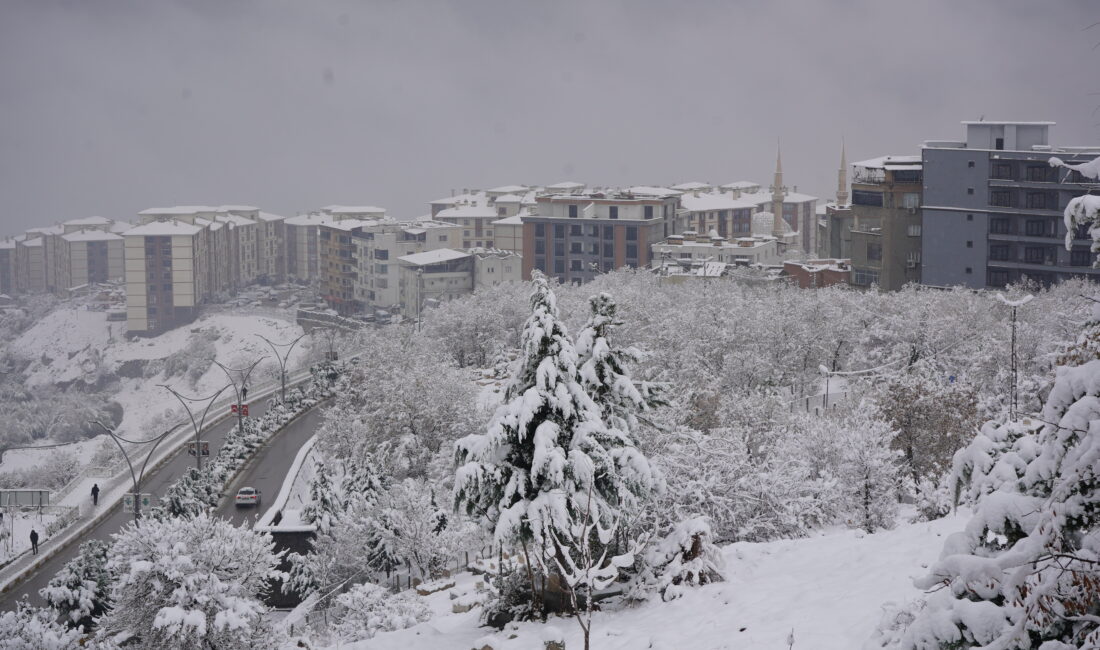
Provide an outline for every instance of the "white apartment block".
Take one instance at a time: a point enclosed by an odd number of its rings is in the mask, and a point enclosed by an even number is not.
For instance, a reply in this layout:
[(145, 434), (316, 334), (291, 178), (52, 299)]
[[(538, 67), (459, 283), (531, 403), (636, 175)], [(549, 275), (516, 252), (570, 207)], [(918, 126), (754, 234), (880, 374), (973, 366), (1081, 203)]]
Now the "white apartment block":
[(358, 246), (357, 257), (359, 264), (356, 288), (357, 297), (363, 305), (379, 309), (399, 308), (404, 303), (400, 290), (400, 275), (397, 259), (407, 255), (453, 247), (461, 237), (462, 226), (430, 220), (410, 222), (378, 222), (363, 230), (356, 240)]
[(680, 235), (671, 235), (663, 242), (653, 245), (652, 268), (664, 268), (671, 263), (677, 264), (683, 261), (706, 262), (716, 262), (731, 265), (773, 265), (782, 263), (783, 257), (778, 240), (771, 236), (753, 236), (749, 235), (728, 240), (723, 237), (698, 233), (694, 231), (685, 231)]
[(321, 282), (321, 260), (319, 231), (321, 226), (336, 221), (331, 215), (321, 213), (286, 218), (282, 223), (285, 255), (285, 279), (306, 284)]
[(521, 281), (522, 267), (520, 257), (512, 252), (488, 249), (475, 249), (465, 252), (445, 248), (398, 257), (399, 289), (401, 312), (406, 318), (414, 318), (426, 308), (470, 293), (481, 287)]

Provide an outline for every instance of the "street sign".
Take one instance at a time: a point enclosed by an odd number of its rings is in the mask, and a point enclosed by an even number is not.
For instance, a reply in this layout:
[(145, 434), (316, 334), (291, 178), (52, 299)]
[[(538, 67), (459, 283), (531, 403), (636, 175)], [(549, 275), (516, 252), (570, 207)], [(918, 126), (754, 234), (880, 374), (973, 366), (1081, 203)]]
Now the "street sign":
[(198, 444), (201, 451), (201, 455), (204, 457), (210, 456), (209, 441), (200, 441), (197, 443), (191, 440), (188, 444), (188, 455), (192, 457), (196, 455), (196, 444)]
[(241, 408), (242, 408), (242, 415), (246, 417), (249, 416), (249, 406), (248, 404), (244, 404)]
[(4, 489), (0, 491), (0, 506), (23, 507), (33, 507), (48, 506), (50, 503), (50, 491), (38, 489)]
[(231, 413), (233, 414), (237, 414), (238, 412), (238, 405), (236, 404), (232, 404), (231, 407)]
[(146, 510), (152, 507), (152, 502), (151, 493), (125, 493), (124, 498), (124, 511), (131, 513), (137, 513), (142, 510)]

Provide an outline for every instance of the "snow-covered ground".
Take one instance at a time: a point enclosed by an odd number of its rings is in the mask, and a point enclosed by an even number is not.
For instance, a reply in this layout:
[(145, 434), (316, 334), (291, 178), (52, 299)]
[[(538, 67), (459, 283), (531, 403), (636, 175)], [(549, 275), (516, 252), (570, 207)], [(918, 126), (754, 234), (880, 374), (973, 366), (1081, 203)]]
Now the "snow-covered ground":
[[(958, 514), (933, 522), (901, 525), (895, 529), (868, 535), (858, 531), (834, 530), (810, 538), (762, 543), (735, 543), (724, 548), (727, 582), (687, 590), (685, 597), (668, 603), (656, 600), (633, 606), (612, 605), (594, 615), (592, 647), (604, 650), (633, 650), (638, 648), (716, 650), (721, 649), (788, 648), (787, 637), (793, 632), (794, 650), (853, 650), (867, 643), (880, 619), (884, 602), (908, 602), (922, 595), (911, 580), (926, 573), (928, 566), (937, 559), (945, 537), (963, 528), (971, 513), (961, 510)], [(517, 623), (500, 632), (478, 626), (479, 607), (465, 613), (452, 614), (453, 595), (473, 594), (478, 578), (466, 573), (459, 575), (456, 587), (425, 597), (433, 612), (432, 620), (404, 630), (380, 634), (372, 639), (338, 646), (345, 650), (467, 650), (488, 645), (495, 650), (540, 648), (548, 630), (542, 623)], [(556, 619), (549, 622), (565, 639), (567, 649), (584, 647), (578, 625), (571, 619)]]
[[(125, 323), (107, 322), (105, 312), (88, 310), (75, 306), (56, 309), (22, 334), (8, 346), (11, 351), (34, 350), (34, 360), (25, 372), (27, 387), (76, 381), (91, 367), (101, 366), (118, 373), (128, 362), (149, 363), (192, 348), (199, 339), (211, 342), (214, 357), (226, 365), (267, 357), (252, 374), (251, 385), (274, 382), (278, 375), (278, 365), (270, 348), (258, 335), (262, 335), (278, 343), (290, 342), (303, 333), (288, 313), (286, 321), (270, 316), (238, 315), (215, 313), (202, 316), (193, 323), (174, 329), (156, 337), (128, 340), (125, 336)], [(227, 384), (227, 377), (219, 367), (211, 366), (193, 385), (183, 376), (167, 376), (162, 372), (151, 377), (124, 377), (119, 380), (119, 390), (112, 398), (124, 407), (124, 417), (117, 430), (121, 435), (147, 437), (163, 418), (177, 419), (183, 413), (176, 399), (158, 384), (168, 384), (188, 396), (201, 397), (210, 395)], [(289, 357), (288, 370), (293, 371), (309, 363), (311, 340), (307, 337), (296, 346)], [(39, 463), (34, 451), (12, 457), (12, 466)]]

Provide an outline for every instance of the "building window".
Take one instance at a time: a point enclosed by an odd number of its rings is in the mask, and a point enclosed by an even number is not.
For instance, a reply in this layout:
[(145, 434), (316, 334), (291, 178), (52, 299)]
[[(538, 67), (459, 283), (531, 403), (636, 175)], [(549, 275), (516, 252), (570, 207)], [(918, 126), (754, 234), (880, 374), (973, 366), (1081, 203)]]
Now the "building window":
[(967, 194), (969, 195), (973, 195), (974, 193), (974, 188), (967, 188)]
[(881, 243), (868, 242), (866, 246), (866, 258), (870, 261), (881, 261), (882, 257), (882, 247)]
[(1012, 207), (1012, 193), (1007, 190), (995, 190), (990, 192), (990, 205), (1001, 207)]
[(557, 239), (565, 239), (565, 229), (564, 225), (554, 225), (554, 237)]
[(564, 242), (555, 242), (554, 247), (554, 255), (557, 257), (563, 257), (565, 253), (565, 246)]
[(545, 237), (545, 224), (539, 223), (535, 223), (535, 233), (536, 237)]
[(907, 262), (910, 267), (915, 267), (919, 265), (921, 261), (921, 251), (910, 251), (907, 255)]
[(1010, 259), (1010, 246), (1003, 244), (999, 244), (995, 245), (989, 245), (989, 260), (1002, 261), (1006, 261)]
[(603, 238), (609, 240), (613, 239), (614, 229), (612, 226), (605, 226), (603, 229)]
[(973, 248), (973, 242), (972, 240), (968, 240), (966, 243), (966, 247), (969, 248)]
[(599, 237), (599, 226), (593, 224), (593, 225), (588, 226), (588, 230), (587, 235), (590, 237)]
[(1040, 192), (1029, 192), (1026, 196), (1026, 207), (1029, 209), (1046, 209), (1047, 206), (1046, 195)]
[(973, 214), (967, 214), (967, 221), (973, 221)]
[(556, 259), (554, 262), (554, 273), (561, 274), (565, 273), (565, 264), (563, 259)]
[(646, 205), (648, 206), (644, 206), (644, 219), (652, 219), (654, 215), (654, 207), (650, 205)]
[(506, 214), (506, 208), (502, 207), (498, 207), (498, 208), (497, 212), (498, 216), (505, 216)]
[(1034, 247), (1030, 246), (1024, 248), (1024, 261), (1028, 263), (1041, 264), (1044, 262), (1045, 256), (1045, 249), (1042, 247)]
[(903, 193), (903, 206), (908, 209), (915, 209), (919, 207), (920, 201), (920, 193)]
[(969, 161), (968, 162), (968, 168), (974, 168), (975, 166), (975, 161), (971, 160)]
[(630, 260), (636, 260), (638, 256), (638, 248), (636, 244), (626, 244), (626, 257)]
[(608, 243), (603, 243), (603, 256), (609, 258), (614, 258), (614, 252), (613, 245)]
[(568, 218), (577, 218), (578, 214), (578, 206), (574, 204), (568, 206)]
[(1012, 166), (1010, 163), (1001, 163), (995, 163), (992, 167), (992, 173), (991, 177), (995, 179), (1008, 180), (1013, 180)]
[(1053, 168), (1046, 166), (1027, 166), (1026, 177), (1029, 182), (1049, 182), (1053, 180), (1052, 176)]
[(578, 272), (582, 270), (582, 261), (579, 259), (570, 259), (570, 270), (573, 271), (578, 271)]
[(388, 260), (388, 250), (384, 249), (374, 249), (374, 259), (384, 260)]
[(1027, 220), (1025, 227), (1025, 234), (1028, 236), (1045, 236), (1045, 220), (1032, 219), (1034, 220)]
[(1092, 263), (1092, 253), (1088, 250), (1082, 250), (1076, 249), (1071, 251), (1070, 256), (1070, 266), (1090, 266)]
[(618, 206), (609, 206), (608, 211), (609, 219), (618, 219)]
[(851, 200), (853, 205), (862, 205), (876, 207), (883, 207), (883, 193), (863, 190), (853, 190)]
[(968, 274), (972, 274), (972, 267), (965, 267), (965, 273)]
[(989, 282), (990, 286), (999, 287), (1003, 287), (1007, 285), (1009, 281), (1009, 274), (1007, 271), (991, 270), (989, 274)]
[(582, 226), (578, 224), (574, 224), (570, 226), (570, 230), (569, 234), (572, 236), (582, 236)]
[(989, 232), (992, 234), (1010, 234), (1011, 230), (1010, 219), (1003, 217), (996, 217), (989, 220)]
[(1003, 150), (1004, 148), (1004, 138), (1002, 137), (1000, 138), (996, 138), (995, 141), (995, 149), (998, 150)]
[(438, 240), (440, 242), (445, 242), (449, 239), (447, 235), (439, 235)]
[(626, 227), (626, 241), (637, 241), (638, 237), (638, 231), (637, 227), (631, 226)]
[(582, 242), (578, 241), (570, 242), (570, 254), (582, 254)]
[(853, 275), (853, 283), (860, 286), (867, 286), (878, 283), (879, 278), (879, 274), (875, 271), (864, 269), (855, 269)]
[(535, 254), (545, 254), (545, 239), (535, 239)]
[(921, 236), (922, 227), (921, 224), (910, 224), (907, 228), (907, 232), (908, 236), (913, 237), (917, 237)]

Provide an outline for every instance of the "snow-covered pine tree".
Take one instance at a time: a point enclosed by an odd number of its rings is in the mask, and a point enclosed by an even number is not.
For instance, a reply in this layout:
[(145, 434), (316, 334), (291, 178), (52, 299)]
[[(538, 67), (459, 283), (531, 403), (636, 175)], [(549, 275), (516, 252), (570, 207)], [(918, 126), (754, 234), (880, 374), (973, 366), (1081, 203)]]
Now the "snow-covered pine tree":
[(866, 410), (859, 410), (845, 423), (848, 428), (841, 470), (842, 487), (852, 523), (870, 533), (883, 528), (893, 528), (896, 522), (898, 503), (897, 495), (900, 452), (890, 447), (895, 434), (888, 423), (869, 417)]
[(304, 522), (317, 525), (319, 532), (326, 532), (334, 519), (338, 518), (343, 508), (336, 486), (333, 482), (331, 470), (325, 462), (319, 460), (314, 463), (314, 475), (310, 483), (310, 502), (302, 510), (301, 517)]
[[(900, 646), (907, 649), (946, 648), (976, 648), (1067, 650), (1100, 647), (1100, 430), (1100, 359), (1058, 368), (1054, 386), (1037, 420), (1043, 425), (1036, 432), (1016, 423), (1006, 423), (1003, 435), (984, 435), (993, 442), (1006, 441), (1008, 449), (993, 457), (975, 453), (967, 465), (972, 480), (991, 492), (980, 496), (972, 518), (964, 531), (950, 536), (929, 575), (915, 582), (919, 588), (937, 589), (905, 633)], [(1066, 210), (1066, 226), (1092, 223), (1094, 236), (1100, 231), (1100, 197), (1073, 198)]]
[(71, 560), (52, 578), (47, 586), (39, 591), (42, 597), (64, 622), (72, 627), (87, 630), (95, 617), (101, 615), (108, 607), (108, 592), (111, 580), (106, 568), (110, 546), (101, 540), (92, 540), (82, 544), (76, 557)]
[(605, 292), (588, 298), (591, 314), (587, 322), (575, 339), (580, 381), (600, 408), (606, 424), (629, 434), (637, 430), (637, 413), (646, 411), (663, 403), (661, 385), (650, 382), (634, 383), (627, 365), (641, 363), (644, 354), (635, 347), (617, 347), (611, 341), (611, 336), (616, 326), (622, 323), (616, 319), (617, 305), (612, 297)]
[(568, 540), (586, 512), (597, 525), (597, 536), (604, 545), (609, 541), (620, 510), (633, 504), (638, 493), (652, 487), (653, 470), (625, 433), (606, 424), (598, 406), (578, 378), (577, 353), (564, 324), (559, 320), (555, 297), (545, 277), (537, 275), (533, 278), (532, 311), (521, 336), (520, 355), (505, 394), (504, 403), (496, 410), (486, 433), (470, 435), (456, 442), (455, 506), (470, 515), (484, 518), (492, 526), (497, 543), (519, 546), (535, 562), (550, 564), (541, 553), (553, 554), (553, 540)]

